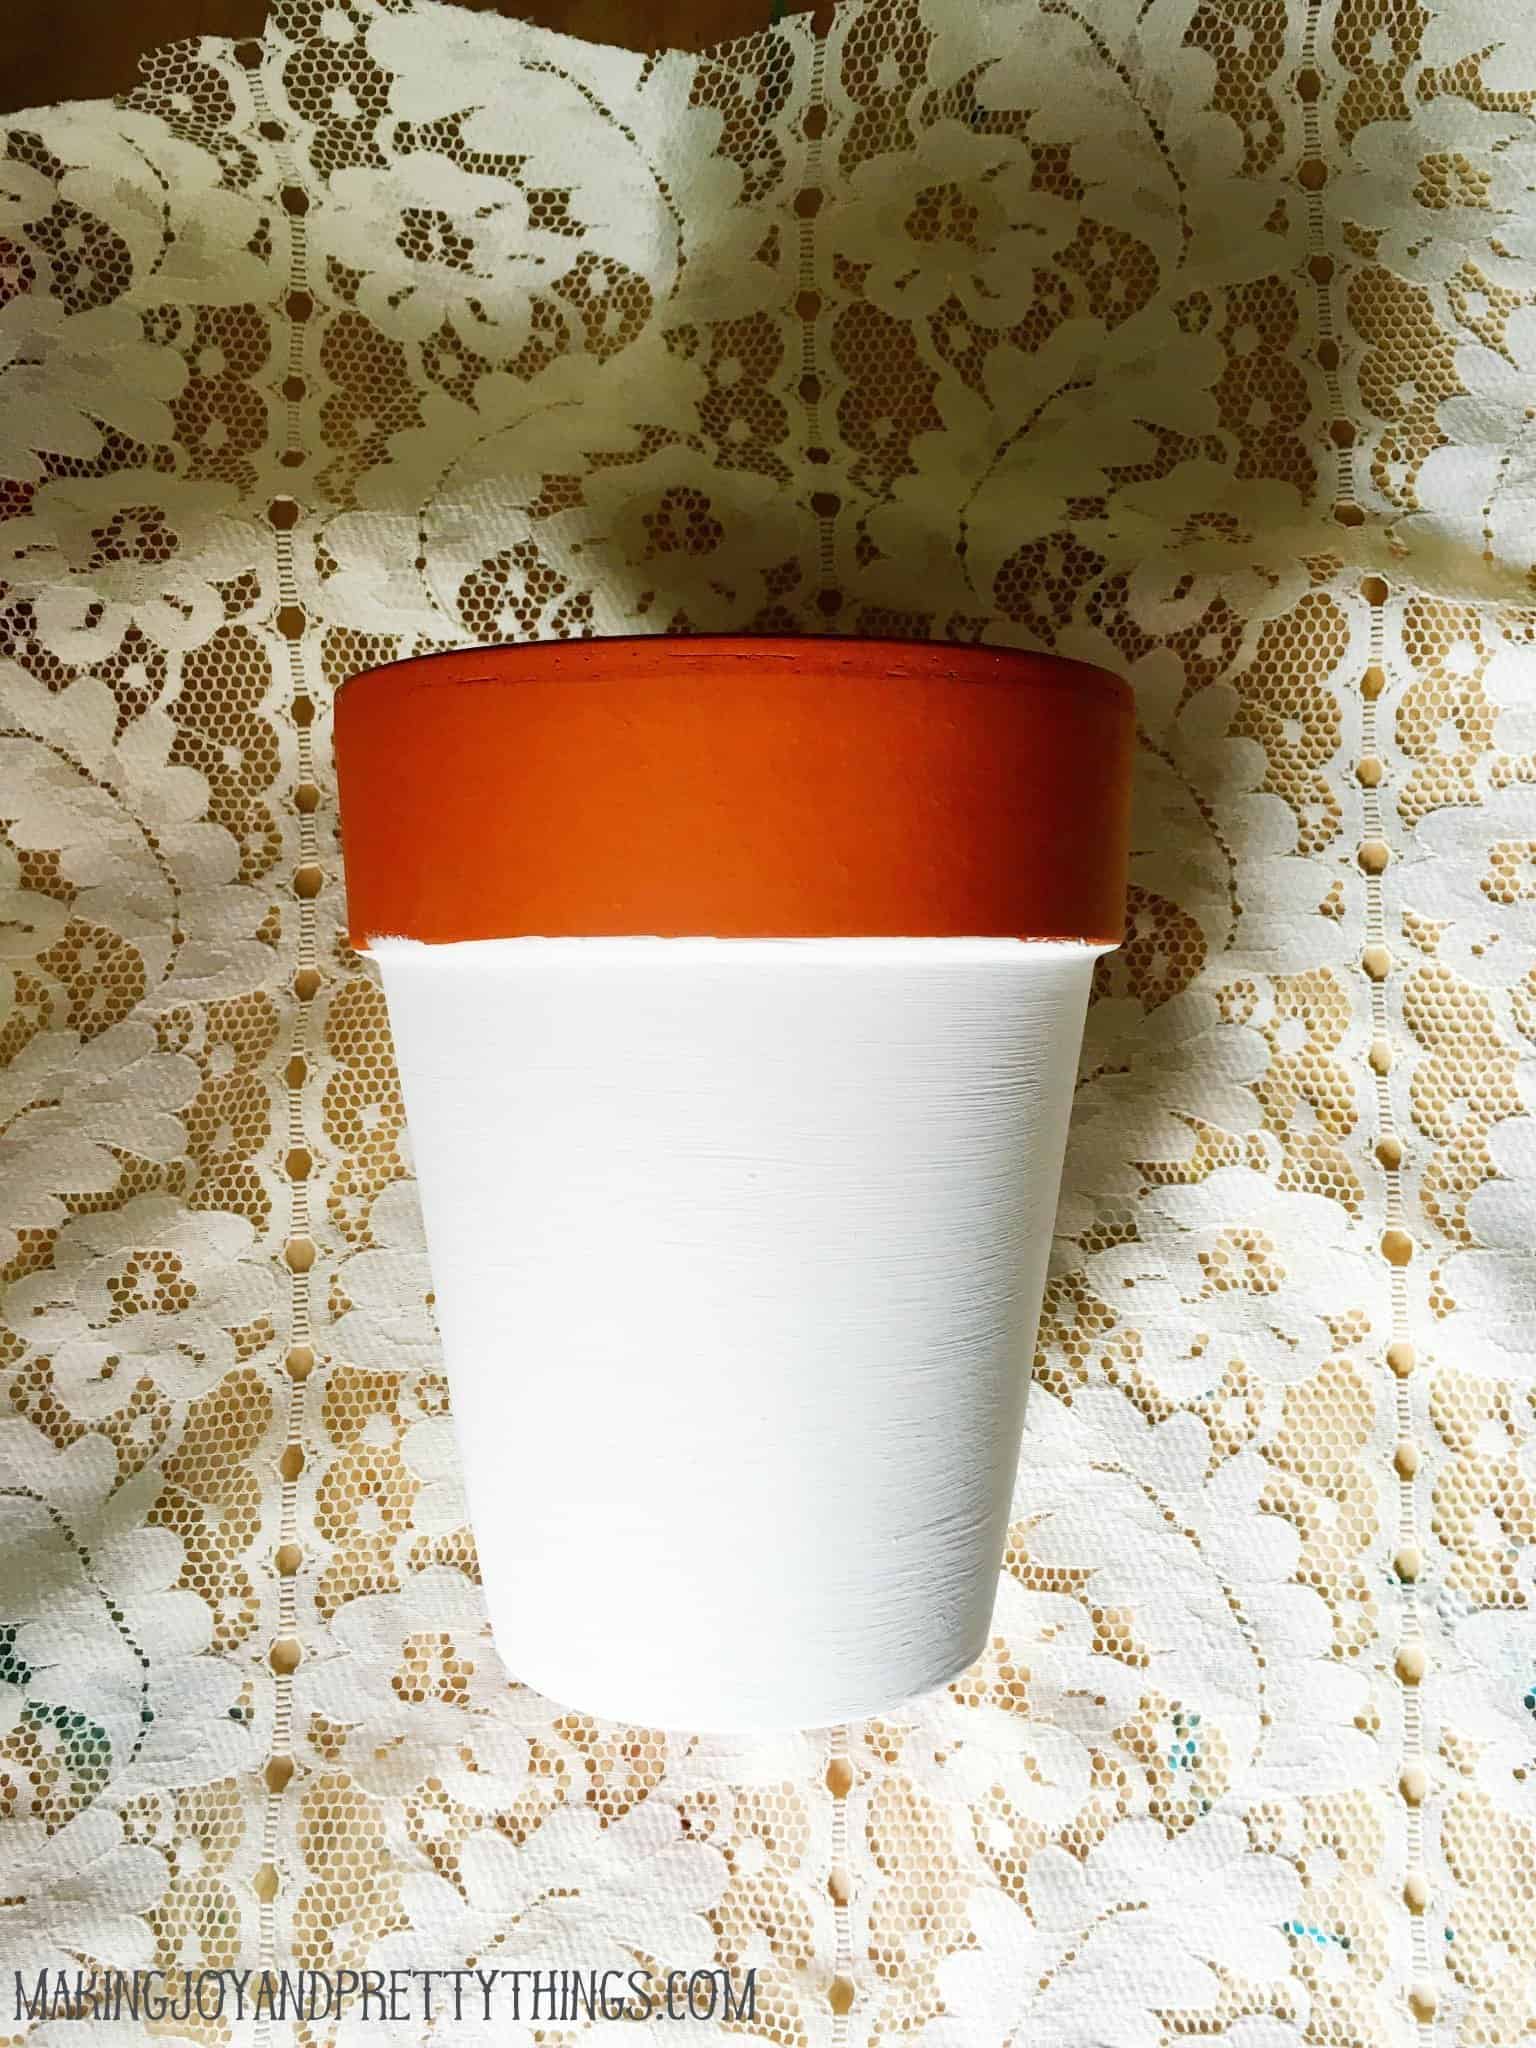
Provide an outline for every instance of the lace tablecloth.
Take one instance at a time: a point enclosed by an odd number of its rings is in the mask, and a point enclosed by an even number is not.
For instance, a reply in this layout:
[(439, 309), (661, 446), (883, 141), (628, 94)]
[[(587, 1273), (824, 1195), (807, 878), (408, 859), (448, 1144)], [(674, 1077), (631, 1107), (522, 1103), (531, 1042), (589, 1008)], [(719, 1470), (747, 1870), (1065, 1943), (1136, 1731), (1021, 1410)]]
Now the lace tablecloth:
[[(701, 57), (641, 57), (434, 5), (284, 0), (261, 43), (192, 42), (157, 54), (128, 100), (16, 116), (0, 172), (4, 963), (14, 994), (0, 1034), (4, 1417), (0, 1424), (0, 2037), (15, 1967), (755, 1967), (761, 2041), (999, 2048), (1510, 2042), (1536, 2029), (1536, 1451), (1532, 1049), (1536, 1031), (1536, 32), (1510, 0), (853, 0), (821, 37), (803, 17)], [(1142, 742), (1130, 929), (1093, 1006), (994, 1641), (965, 1679), (888, 1722), (744, 1743), (593, 1723), (519, 1688), (489, 1647), (459, 1489), (411, 1171), (378, 983), (344, 945), (328, 710), (341, 676), (404, 651), (490, 639), (728, 627), (978, 638), (1084, 655), (1134, 679)], [(353, 2039), (439, 2038), (370, 2020)]]

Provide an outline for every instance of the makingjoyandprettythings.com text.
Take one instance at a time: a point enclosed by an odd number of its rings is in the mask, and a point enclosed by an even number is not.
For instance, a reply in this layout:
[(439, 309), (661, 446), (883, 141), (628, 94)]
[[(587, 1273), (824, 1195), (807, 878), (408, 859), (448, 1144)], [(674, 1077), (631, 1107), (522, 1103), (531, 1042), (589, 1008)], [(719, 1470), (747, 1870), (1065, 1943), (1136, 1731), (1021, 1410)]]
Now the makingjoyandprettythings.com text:
[(495, 2018), (544, 2024), (588, 2020), (754, 2020), (756, 1970), (733, 1975), (724, 1969), (620, 1972), (502, 1967), (371, 1970), (245, 1970), (55, 1972), (14, 1970), (15, 2021), (161, 2019), (310, 2021), (342, 2017), (383, 2022), (488, 2022)]

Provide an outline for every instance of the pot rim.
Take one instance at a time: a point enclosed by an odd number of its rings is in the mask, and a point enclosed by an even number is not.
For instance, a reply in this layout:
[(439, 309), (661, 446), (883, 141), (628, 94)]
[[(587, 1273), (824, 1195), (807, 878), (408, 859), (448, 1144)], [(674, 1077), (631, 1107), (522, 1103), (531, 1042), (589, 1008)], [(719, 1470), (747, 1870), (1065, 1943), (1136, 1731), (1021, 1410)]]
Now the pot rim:
[(436, 944), (497, 937), (1005, 937), (1118, 944), (1123, 925), (1134, 714), (1130, 687), (1103, 668), (1047, 652), (992, 645), (836, 635), (637, 635), (440, 650), (349, 676), (335, 694), (335, 742), (353, 947), (390, 935)]
[[(882, 652), (896, 664), (960, 681), (995, 679), (1012, 687), (1069, 687), (1099, 690), (1128, 703), (1134, 702), (1130, 684), (1116, 673), (1080, 658), (990, 642), (922, 641), (888, 635), (720, 633), (630, 634), (538, 641), (479, 644), (402, 657), (350, 674), (335, 688), (335, 701), (361, 683), (414, 676), (429, 684), (441, 678), (422, 671), (481, 658), (507, 668), (525, 663), (531, 669), (558, 670), (567, 665), (574, 651), (598, 648), (624, 651), (667, 647), (669, 661), (685, 663), (696, 654), (717, 655), (735, 649), (791, 657), (801, 650), (866, 649)], [(1041, 664), (1040, 674), (999, 673), (998, 661), (1010, 665), (1020, 660)], [(516, 682), (519, 678), (508, 673), (485, 680)]]

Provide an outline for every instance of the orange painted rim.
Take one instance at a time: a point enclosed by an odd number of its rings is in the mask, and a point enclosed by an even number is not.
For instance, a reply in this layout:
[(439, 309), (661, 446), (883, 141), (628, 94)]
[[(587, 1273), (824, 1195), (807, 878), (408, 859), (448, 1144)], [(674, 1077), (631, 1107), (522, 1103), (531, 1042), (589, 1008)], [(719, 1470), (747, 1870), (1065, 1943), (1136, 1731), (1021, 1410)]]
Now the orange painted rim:
[(1004, 936), (1117, 944), (1122, 938), (1133, 732), (1132, 694), (1120, 679), (1083, 663), (1005, 648), (830, 638), (652, 637), (507, 645), (410, 659), (349, 678), (335, 701), (335, 742), (352, 945), (391, 935), (435, 943), (513, 936)]

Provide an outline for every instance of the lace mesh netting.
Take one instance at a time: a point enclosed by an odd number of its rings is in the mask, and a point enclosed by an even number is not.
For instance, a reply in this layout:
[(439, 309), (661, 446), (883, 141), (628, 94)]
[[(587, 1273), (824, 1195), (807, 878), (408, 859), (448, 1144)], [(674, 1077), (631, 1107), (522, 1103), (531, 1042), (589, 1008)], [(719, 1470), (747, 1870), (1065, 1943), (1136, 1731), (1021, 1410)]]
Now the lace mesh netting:
[[(373, 0), (283, 0), (261, 43), (191, 42), (157, 53), (126, 100), (17, 116), (0, 167), (4, 963), (14, 994), (0, 1030), (0, 1367), (0, 1923), (12, 1963), (343, 1966), (756, 1966), (760, 2040), (957, 2048), (1509, 2042), (1536, 2029), (1536, 1416), (1531, 1389), (1536, 1150), (1528, 1111), (1536, 1021), (1536, 38), (1523, 10), (1489, 0), (852, 0), (821, 38), (803, 18), (702, 56), (628, 56), (480, 15)], [(726, 1743), (566, 1715), (514, 1683), (485, 1638), (382, 998), (343, 938), (328, 706), (339, 678), (399, 653), (486, 639), (747, 627), (990, 639), (1097, 659), (1134, 679), (1142, 747), (1129, 933), (1096, 986), (996, 1631), (979, 1667), (899, 1718), (802, 1738)]]

